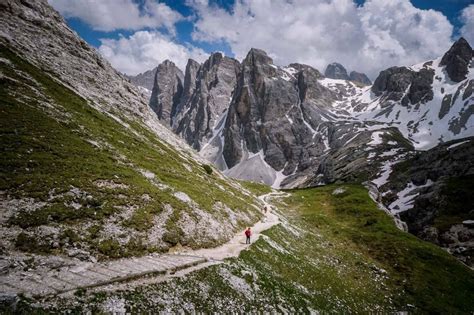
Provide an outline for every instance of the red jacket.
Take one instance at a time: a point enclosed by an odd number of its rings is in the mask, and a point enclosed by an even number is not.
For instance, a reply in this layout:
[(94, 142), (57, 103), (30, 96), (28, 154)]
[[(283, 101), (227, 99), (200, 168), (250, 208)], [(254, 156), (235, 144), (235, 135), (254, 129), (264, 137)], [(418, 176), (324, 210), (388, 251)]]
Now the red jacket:
[(246, 236), (249, 237), (251, 236), (251, 231), (250, 230), (246, 230), (245, 233)]

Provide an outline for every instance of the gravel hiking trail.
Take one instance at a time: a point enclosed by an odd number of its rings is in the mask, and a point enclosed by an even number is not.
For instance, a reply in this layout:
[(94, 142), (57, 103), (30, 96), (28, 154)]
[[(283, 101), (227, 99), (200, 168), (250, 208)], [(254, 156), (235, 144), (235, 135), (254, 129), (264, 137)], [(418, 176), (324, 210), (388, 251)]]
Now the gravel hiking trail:
[[(127, 258), (103, 262), (81, 262), (58, 269), (38, 269), (31, 271), (16, 272), (0, 276), (0, 295), (14, 295), (21, 294), (32, 297), (40, 297), (68, 293), (72, 292), (78, 289), (95, 288), (109, 290), (121, 289), (142, 284), (161, 282), (171, 278), (182, 276), (189, 273), (212, 265), (221, 263), (227, 258), (238, 257), (241, 251), (252, 245), (245, 244), (245, 237), (243, 229), (226, 243), (214, 248), (192, 250), (184, 248), (165, 254), (152, 254), (141, 257)], [(272, 198), (283, 198), (286, 194), (279, 192), (272, 192), (258, 197), (270, 208), (263, 218), (251, 227), (252, 233), (251, 244), (258, 240), (262, 232), (280, 223), (279, 218), (275, 211), (275, 207), (270, 204)]]

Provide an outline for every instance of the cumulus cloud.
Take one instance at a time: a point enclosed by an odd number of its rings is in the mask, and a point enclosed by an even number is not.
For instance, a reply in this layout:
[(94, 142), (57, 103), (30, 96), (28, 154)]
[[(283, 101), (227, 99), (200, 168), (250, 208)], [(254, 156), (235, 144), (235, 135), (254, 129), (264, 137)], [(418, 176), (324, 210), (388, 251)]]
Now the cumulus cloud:
[(462, 10), (461, 15), (461, 21), (462, 21), (464, 25), (463, 26), (460, 30), (461, 35), (469, 42), (471, 46), (474, 46), (474, 4), (472, 4)]
[(50, 4), (66, 18), (77, 18), (88, 24), (95, 30), (108, 32), (119, 29), (130, 30), (138, 30), (146, 27), (153, 28), (166, 28), (171, 34), (175, 34), (175, 23), (185, 18), (179, 12), (175, 11), (163, 3), (159, 3), (152, 0), (145, 0), (141, 9), (139, 5), (131, 0), (102, 0), (98, 1), (94, 0), (48, 0)]
[(101, 43), (99, 50), (104, 57), (118, 70), (126, 74), (134, 75), (152, 69), (165, 60), (168, 59), (174, 62), (179, 68), (184, 69), (188, 59), (191, 58), (199, 62), (204, 61), (209, 55), (201, 49), (191, 46), (184, 46), (177, 43), (167, 36), (157, 31), (139, 31), (128, 37), (122, 37), (118, 39), (101, 39)]
[(197, 17), (193, 38), (198, 41), (217, 42), (222, 41), (228, 43), (237, 58), (242, 59), (251, 47), (261, 48), (267, 51), (277, 64), (284, 65), (294, 61), (309, 64), (323, 71), (328, 63), (335, 61), (342, 63), (350, 70), (363, 71), (373, 78), (384, 68), (395, 65), (408, 65), (435, 58), (443, 54), (452, 44), (451, 36), (453, 27), (445, 16), (438, 11), (417, 9), (407, 0), (367, 0), (363, 6), (358, 6), (351, 0), (295, 0), (291, 1), (283, 0), (264, 1), (236, 0), (230, 12), (214, 4), (210, 5), (206, 0), (188, 0), (188, 4), (196, 10)]

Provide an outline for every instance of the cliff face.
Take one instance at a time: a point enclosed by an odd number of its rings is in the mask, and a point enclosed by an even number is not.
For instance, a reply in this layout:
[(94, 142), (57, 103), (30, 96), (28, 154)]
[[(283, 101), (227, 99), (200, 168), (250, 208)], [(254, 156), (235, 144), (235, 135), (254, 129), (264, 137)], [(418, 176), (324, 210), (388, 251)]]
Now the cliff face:
[[(394, 156), (402, 158), (405, 153), (414, 149), (429, 149), (441, 142), (466, 137), (473, 133), (470, 121), (472, 113), (472, 79), (466, 58), (472, 58), (470, 45), (460, 38), (443, 58), (408, 67), (394, 67), (381, 71), (373, 86), (364, 74), (352, 71), (350, 77), (342, 65), (335, 63), (328, 66), (324, 75), (310, 66), (293, 63), (286, 67), (277, 67), (264, 51), (252, 48), (241, 64), (218, 53), (214, 54), (202, 66), (192, 61), (187, 65), (184, 92), (175, 88), (165, 94), (165, 107), (172, 108), (172, 129), (209, 160), (232, 177), (264, 182), (276, 186), (293, 187), (349, 180), (377, 179), (378, 170)], [(448, 68), (464, 74), (465, 79), (453, 85)], [(176, 78), (174, 69), (162, 76)]]
[(129, 78), (130, 82), (136, 86), (141, 87), (149, 91), (152, 91), (154, 84), (156, 73), (158, 68), (156, 66), (156, 68), (144, 72), (137, 75), (133, 76), (126, 75), (127, 78)]
[[(230, 102), (239, 70), (239, 61), (224, 56), (220, 53), (214, 53), (209, 58), (199, 69), (195, 75), (195, 88), (188, 98), (184, 97), (182, 101), (184, 105), (182, 112), (176, 120), (174, 126), (175, 132), (180, 135), (191, 145), (198, 150), (213, 137), (213, 131), (217, 125), (224, 117)], [(188, 64), (190, 73), (193, 72), (192, 65)]]
[(173, 122), (173, 118), (176, 116), (178, 107), (183, 93), (183, 74), (179, 68), (172, 62), (166, 59), (163, 63), (158, 66), (156, 73), (150, 101), (150, 106), (155, 112), (160, 120), (167, 126), (171, 126)]

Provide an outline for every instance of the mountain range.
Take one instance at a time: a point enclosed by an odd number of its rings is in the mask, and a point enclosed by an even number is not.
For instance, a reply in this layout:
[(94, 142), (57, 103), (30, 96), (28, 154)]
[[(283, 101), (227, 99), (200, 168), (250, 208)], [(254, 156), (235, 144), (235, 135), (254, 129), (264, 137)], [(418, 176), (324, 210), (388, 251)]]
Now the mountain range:
[[(473, 50), (462, 37), (440, 58), (410, 66), (393, 67), (381, 71), (373, 83), (362, 73), (346, 70), (338, 62), (329, 64), (324, 74), (306, 64), (276, 65), (264, 51), (252, 48), (242, 62), (215, 52), (202, 64), (190, 59), (184, 72), (169, 60), (136, 77), (121, 75), (94, 49), (69, 28), (64, 18), (44, 0), (5, 0), (0, 2), (0, 232), (0, 313), (144, 313), (245, 312), (280, 313), (368, 313), (373, 312), (472, 313), (474, 227), (473, 182)], [(243, 230), (250, 226), (254, 232), (251, 245), (244, 244)]]
[[(190, 58), (184, 73), (171, 61), (166, 60), (156, 68), (154, 82), (149, 103), (161, 121), (228, 176), (263, 183), (276, 188), (300, 188), (318, 186), (336, 182), (366, 182), (373, 186), (380, 201), (392, 214), (403, 217), (411, 232), (442, 245), (462, 256), (471, 264), (472, 231), (461, 223), (473, 219), (472, 203), (454, 211), (458, 217), (451, 225), (439, 231), (432, 225), (444, 212), (444, 200), (430, 201), (428, 205), (421, 202), (436, 191), (439, 200), (439, 191), (450, 181), (466, 177), (471, 183), (474, 170), (471, 155), (472, 148), (474, 99), (473, 49), (465, 39), (460, 38), (444, 55), (437, 59), (410, 66), (395, 66), (382, 71), (372, 84), (365, 74), (353, 71), (348, 75), (346, 69), (339, 63), (328, 64), (324, 74), (309, 65), (294, 63), (283, 67), (275, 65), (270, 57), (262, 50), (252, 48), (242, 62), (225, 56), (221, 53), (214, 53), (202, 65)], [(437, 161), (416, 170), (417, 175), (402, 175), (393, 171), (398, 164), (414, 167), (414, 158)], [(438, 151), (449, 152), (445, 163), (450, 163), (449, 172), (440, 164)], [(153, 72), (147, 71), (148, 85)]]

